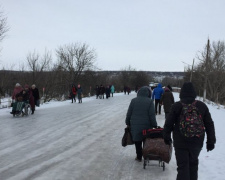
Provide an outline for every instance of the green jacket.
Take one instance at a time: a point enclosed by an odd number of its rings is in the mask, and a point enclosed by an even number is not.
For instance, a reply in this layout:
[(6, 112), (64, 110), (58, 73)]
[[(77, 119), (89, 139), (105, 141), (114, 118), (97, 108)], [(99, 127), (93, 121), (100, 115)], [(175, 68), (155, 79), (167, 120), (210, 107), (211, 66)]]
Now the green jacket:
[(128, 109), (125, 122), (126, 124), (127, 125), (131, 127), (131, 132), (133, 140), (134, 141), (142, 141), (143, 139), (142, 133), (143, 129), (149, 129), (157, 126), (156, 118), (155, 115), (155, 111), (153, 101), (151, 98), (151, 92), (148, 87), (142, 87), (138, 92), (137, 97), (133, 99), (132, 99)]

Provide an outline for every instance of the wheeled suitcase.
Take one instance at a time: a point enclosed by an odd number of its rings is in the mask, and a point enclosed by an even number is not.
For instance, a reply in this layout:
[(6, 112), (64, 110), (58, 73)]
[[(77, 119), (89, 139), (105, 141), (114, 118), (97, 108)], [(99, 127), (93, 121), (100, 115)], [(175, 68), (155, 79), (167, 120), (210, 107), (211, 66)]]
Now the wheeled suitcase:
[(144, 165), (143, 163), (144, 170), (147, 164), (148, 166), (151, 160), (158, 160), (159, 162), (159, 166), (163, 167), (163, 170), (165, 170), (165, 161), (167, 164), (171, 160), (172, 150), (172, 146), (170, 145), (166, 145), (164, 142), (163, 136), (162, 131), (163, 133), (163, 128), (156, 128), (158, 129), (153, 129), (143, 130), (143, 136), (145, 137), (144, 144), (142, 152), (144, 160)]

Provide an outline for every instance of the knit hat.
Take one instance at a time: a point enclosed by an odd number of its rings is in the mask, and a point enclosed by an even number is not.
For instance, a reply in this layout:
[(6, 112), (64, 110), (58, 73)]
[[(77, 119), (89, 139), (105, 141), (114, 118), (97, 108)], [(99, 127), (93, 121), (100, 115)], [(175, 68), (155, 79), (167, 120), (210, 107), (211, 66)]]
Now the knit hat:
[(187, 97), (196, 98), (196, 92), (192, 83), (190, 82), (185, 82), (182, 87), (180, 93), (179, 98), (180, 96), (180, 99), (186, 98)]
[(165, 87), (164, 91), (165, 89), (165, 92), (170, 92), (170, 89), (167, 87)]

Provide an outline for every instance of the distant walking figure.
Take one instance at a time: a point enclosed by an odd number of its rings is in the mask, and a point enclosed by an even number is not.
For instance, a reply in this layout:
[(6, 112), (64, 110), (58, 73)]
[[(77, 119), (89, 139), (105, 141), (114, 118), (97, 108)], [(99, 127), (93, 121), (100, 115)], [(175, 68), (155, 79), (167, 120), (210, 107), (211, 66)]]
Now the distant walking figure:
[(164, 91), (161, 84), (159, 83), (157, 87), (155, 88), (154, 89), (152, 95), (152, 99), (154, 100), (155, 98), (155, 113), (157, 116), (157, 113), (161, 114), (161, 110), (160, 101), (161, 97), (164, 92)]
[(172, 105), (173, 103), (174, 105), (174, 98), (173, 93), (169, 90), (170, 89), (166, 87), (165, 90), (165, 91), (162, 95), (160, 101), (160, 105), (163, 105), (165, 114), (165, 119), (166, 119), (171, 109)]
[(112, 84), (111, 87), (111, 93), (113, 98), (113, 94), (115, 93), (115, 88)]
[(77, 89), (78, 99), (79, 103), (82, 103), (82, 95), (83, 97), (82, 89), (80, 85), (79, 83), (77, 87), (79, 87)]
[(73, 99), (75, 103), (76, 101), (77, 87), (76, 89), (75, 85), (72, 85), (71, 92), (71, 96), (72, 102), (73, 104)]

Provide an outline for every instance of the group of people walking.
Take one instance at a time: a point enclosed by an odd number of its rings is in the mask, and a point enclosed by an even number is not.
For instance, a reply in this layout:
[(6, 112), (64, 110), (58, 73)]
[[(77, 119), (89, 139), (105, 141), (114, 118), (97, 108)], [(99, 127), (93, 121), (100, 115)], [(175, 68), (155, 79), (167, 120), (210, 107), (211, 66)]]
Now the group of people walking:
[(125, 96), (127, 93), (129, 95), (131, 91), (130, 87), (128, 86), (124, 86), (124, 92)]
[[(22, 110), (26, 104), (30, 104), (32, 113), (30, 114), (34, 114), (35, 108), (35, 106), (39, 106), (40, 102), (39, 90), (38, 89), (34, 83), (30, 88), (27, 84), (23, 87), (18, 83), (16, 83), (16, 84), (13, 91), (12, 98), (12, 110), (10, 113), (14, 115)], [(22, 113), (24, 113), (23, 111)]]
[(72, 98), (72, 103), (75, 102), (76, 104), (76, 95), (78, 99), (78, 103), (82, 103), (83, 92), (82, 88), (80, 84), (77, 85), (77, 87), (73, 84), (71, 88), (70, 94), (71, 100)]
[(114, 85), (107, 85), (105, 88), (101, 83), (100, 87), (99, 85), (96, 85), (95, 91), (96, 95), (96, 99), (104, 99), (104, 94), (106, 95), (106, 99), (107, 99), (111, 96), (110, 95), (113, 97), (114, 92), (115, 94), (115, 89)]
[[(164, 143), (170, 146), (173, 144), (177, 163), (177, 180), (198, 180), (198, 166), (199, 162), (198, 158), (203, 146), (204, 139), (205, 137), (205, 132), (207, 136), (206, 147), (207, 151), (212, 151), (215, 147), (216, 140), (214, 123), (212, 119), (208, 108), (206, 104), (196, 99), (196, 93), (193, 84), (190, 82), (185, 82), (182, 87), (180, 93), (180, 101), (174, 102), (174, 98), (170, 86), (166, 87), (163, 91), (161, 84), (151, 92), (148, 86), (140, 88), (137, 92), (137, 97), (131, 100), (126, 116), (125, 124), (127, 125), (131, 132), (133, 141), (134, 141), (136, 150), (136, 160), (141, 163), (142, 159), (142, 149), (144, 141), (142, 133), (143, 129), (151, 129), (157, 127), (156, 115), (161, 113), (161, 105), (164, 105), (165, 116), (165, 120), (163, 133)], [(188, 116), (184, 116), (184, 112), (189, 113)], [(187, 108), (192, 108), (192, 111), (188, 111)], [(192, 121), (193, 124), (188, 123), (188, 121)], [(187, 124), (182, 123), (187, 120)], [(189, 118), (195, 116), (198, 118)], [(155, 99), (155, 105), (153, 104)], [(173, 139), (171, 136), (173, 133)]]

